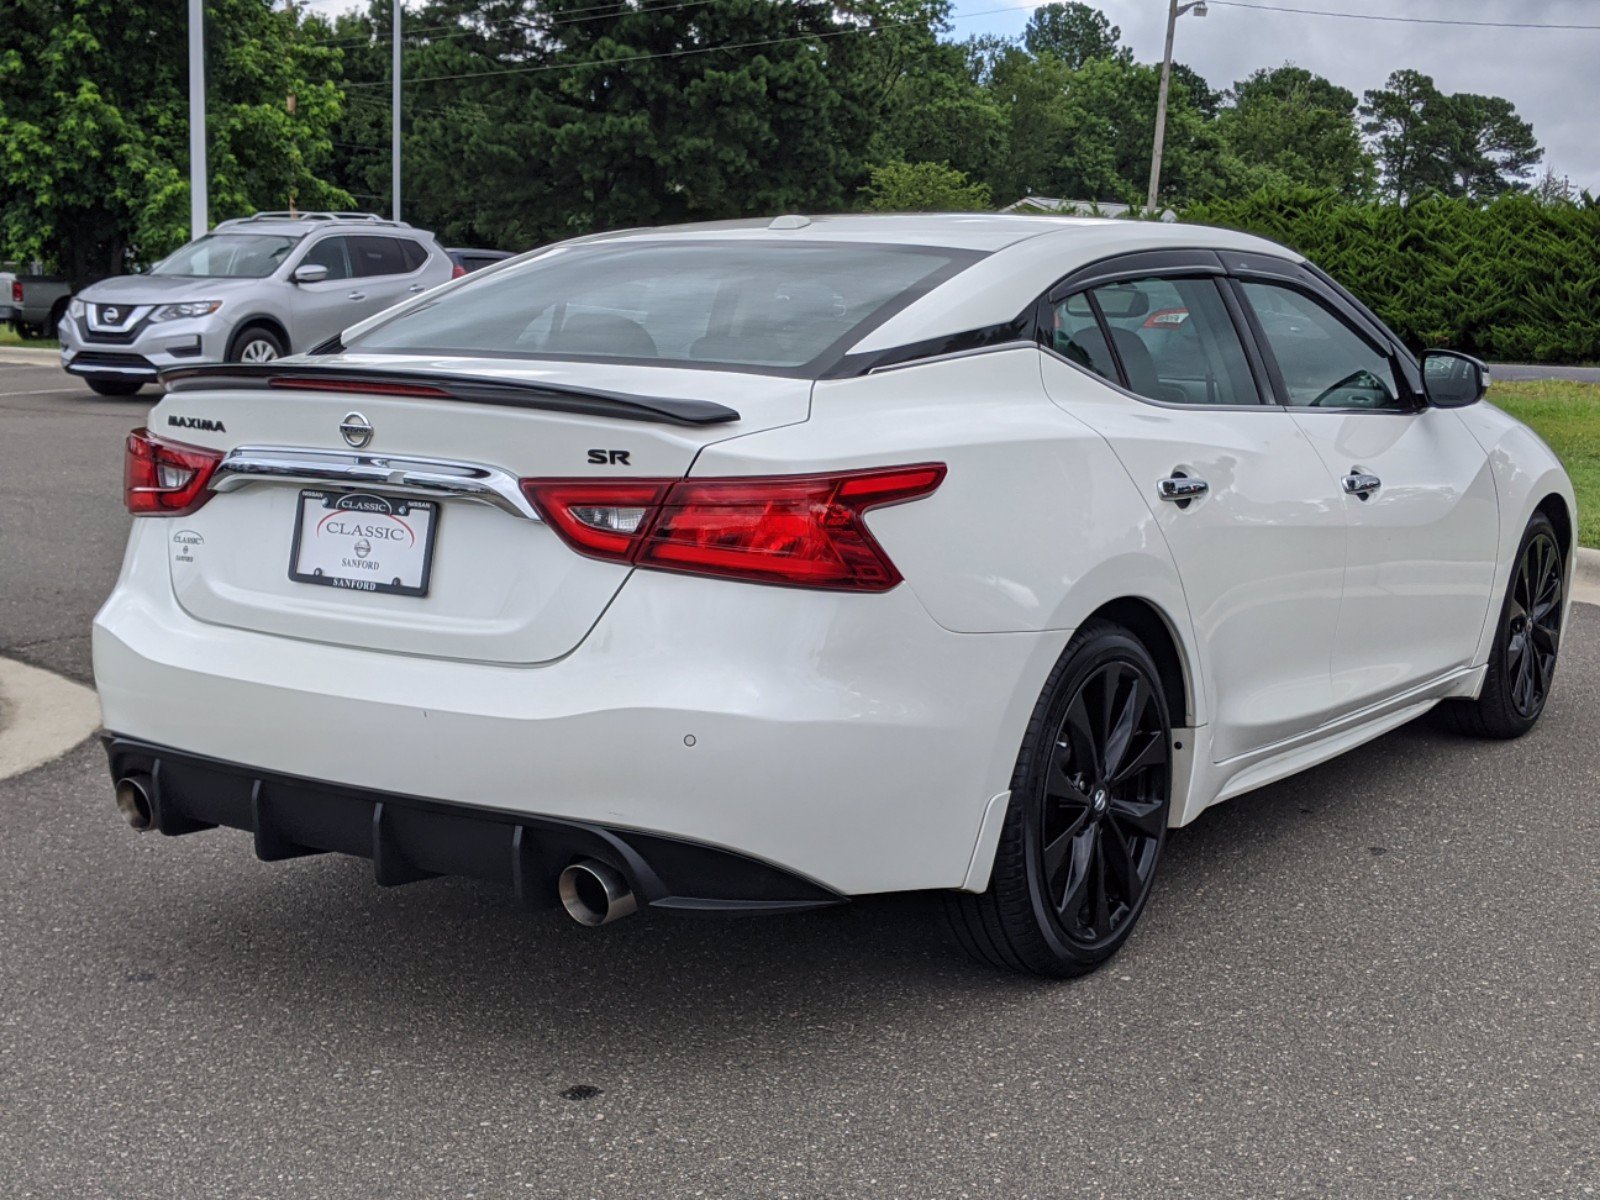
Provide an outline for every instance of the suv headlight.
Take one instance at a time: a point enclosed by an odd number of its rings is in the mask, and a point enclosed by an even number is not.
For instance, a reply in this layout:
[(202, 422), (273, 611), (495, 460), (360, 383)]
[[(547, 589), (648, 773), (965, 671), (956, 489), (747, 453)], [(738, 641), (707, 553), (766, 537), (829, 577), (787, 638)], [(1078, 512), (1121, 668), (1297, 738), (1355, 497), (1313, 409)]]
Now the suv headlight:
[(222, 301), (200, 301), (169, 304), (161, 307), (149, 318), (153, 323), (177, 319), (203, 317), (216, 311), (221, 307)]
[(68, 310), (68, 314), (71, 318), (79, 320), (83, 319), (86, 314), (86, 303), (79, 298), (74, 297), (69, 301)]

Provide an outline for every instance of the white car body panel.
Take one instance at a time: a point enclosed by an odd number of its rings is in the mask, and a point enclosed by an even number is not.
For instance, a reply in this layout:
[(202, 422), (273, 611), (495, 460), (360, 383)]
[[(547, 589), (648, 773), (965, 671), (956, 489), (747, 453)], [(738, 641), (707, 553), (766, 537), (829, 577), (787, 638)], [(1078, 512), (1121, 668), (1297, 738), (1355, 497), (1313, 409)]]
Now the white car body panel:
[[(340, 448), (340, 416), (360, 410), (377, 429), (370, 452), (486, 463), (516, 476), (616, 478), (618, 469), (589, 463), (589, 448), (626, 448), (632, 476), (689, 478), (808, 473), (940, 461), (949, 474), (929, 497), (868, 512), (866, 523), (905, 579), (882, 595), (840, 594), (634, 569), (577, 555), (546, 525), (459, 500), (443, 505), (435, 591), (423, 600), (308, 590), (285, 577), (297, 483), (261, 482), (216, 497), (189, 518), (136, 520), (121, 578), (95, 623), (95, 664), (107, 730), (152, 744), (297, 777), (512, 813), (599, 822), (734, 850), (844, 893), (987, 886), (1019, 748), (1043, 685), (1075, 630), (1108, 605), (1137, 605), (1170, 640), (1177, 665), (1172, 823), (1355, 746), (1449, 697), (1477, 694), (1517, 544), (1534, 508), (1554, 495), (1575, 522), (1574, 494), (1554, 455), (1525, 428), (1486, 404), (1406, 415), (1159, 405), (1124, 392), (1028, 341), (817, 381), (733, 370), (344, 352), (335, 365), (585, 384), (614, 391), (719, 401), (740, 411), (738, 422), (690, 427), (412, 398), (195, 389), (166, 396), (149, 417), (153, 431), (200, 446)], [(692, 230), (694, 237), (951, 244), (992, 253), (873, 329), (852, 348), (859, 355), (1009, 322), (1069, 271), (1112, 254), (1181, 245), (1296, 256), (1248, 235), (1151, 223), (956, 216), (822, 219), (792, 231), (745, 223)], [(1177, 470), (1207, 479), (1212, 490), (1185, 510), (1157, 498), (1156, 482)], [(1383, 488), (1366, 502), (1342, 493), (1339, 476), (1355, 465), (1382, 476)], [(174, 533), (200, 533), (208, 559), (180, 563)], [(169, 430), (168, 417), (205, 417), (223, 428)], [(630, 230), (607, 241), (655, 240), (675, 233)], [(428, 296), (443, 304), (470, 276)]]

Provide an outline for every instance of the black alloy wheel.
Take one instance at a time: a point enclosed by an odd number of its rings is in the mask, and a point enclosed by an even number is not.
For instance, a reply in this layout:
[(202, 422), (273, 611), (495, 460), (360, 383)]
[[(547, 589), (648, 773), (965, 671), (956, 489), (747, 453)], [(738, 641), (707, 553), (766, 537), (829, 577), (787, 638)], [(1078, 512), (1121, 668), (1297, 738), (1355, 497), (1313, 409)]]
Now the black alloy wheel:
[(1166, 828), (1170, 782), (1170, 736), (1164, 709), (1158, 702), (1159, 685), (1132, 663), (1112, 660), (1078, 683), (1051, 748), (1037, 845), (1045, 892), (1064, 936), (1087, 948), (1108, 944), (1140, 909), (1153, 880)]
[(1532, 720), (1542, 711), (1552, 682), (1559, 645), (1564, 584), (1560, 549), (1550, 531), (1540, 530), (1524, 544), (1513, 580), (1506, 616), (1504, 671), (1509, 684), (1511, 705), (1520, 716)]
[(1112, 956), (1130, 934), (1149, 897), (1165, 840), (1172, 792), (1172, 723), (1159, 671), (1145, 647), (1125, 628), (1100, 620), (1087, 622), (1067, 647), (1045, 687), (1022, 747), (988, 890), (981, 895), (953, 894), (948, 909), (957, 937), (974, 956), (995, 965), (1055, 978), (1086, 974)]
[(1448, 703), (1460, 730), (1473, 736), (1502, 739), (1516, 738), (1530, 731), (1541, 715), (1549, 698), (1560, 647), (1565, 601), (1565, 560), (1561, 542), (1548, 516), (1536, 512), (1527, 526), (1516, 557), (1482, 688), (1477, 700), (1458, 700)]

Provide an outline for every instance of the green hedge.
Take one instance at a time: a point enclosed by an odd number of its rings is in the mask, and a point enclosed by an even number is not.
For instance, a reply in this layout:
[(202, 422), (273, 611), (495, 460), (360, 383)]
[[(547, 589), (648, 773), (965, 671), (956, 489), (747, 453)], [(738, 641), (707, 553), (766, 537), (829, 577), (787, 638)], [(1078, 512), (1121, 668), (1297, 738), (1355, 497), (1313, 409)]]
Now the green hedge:
[(1406, 206), (1353, 203), (1325, 192), (1268, 193), (1192, 206), (1182, 214), (1185, 220), (1255, 232), (1291, 247), (1326, 269), (1366, 302), (1413, 347), (1454, 347), (1492, 360), (1560, 363), (1600, 361), (1600, 205), (1588, 200), (1580, 204), (1543, 204), (1527, 196), (1510, 196), (1486, 205), (1441, 197), (1425, 199)]

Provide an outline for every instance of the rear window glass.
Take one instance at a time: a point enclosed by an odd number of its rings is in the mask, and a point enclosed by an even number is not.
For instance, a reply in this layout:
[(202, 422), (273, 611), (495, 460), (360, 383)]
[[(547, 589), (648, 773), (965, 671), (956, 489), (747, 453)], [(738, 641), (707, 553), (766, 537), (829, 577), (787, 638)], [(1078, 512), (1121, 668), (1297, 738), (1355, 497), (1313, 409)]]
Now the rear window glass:
[(717, 242), (675, 240), (670, 243), (596, 243), (564, 247), (488, 275), (389, 320), (347, 343), (351, 350), (599, 359), (804, 373), (847, 349), (871, 328), (981, 256), (962, 251), (872, 244)]

